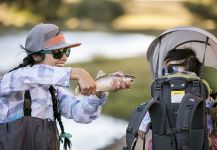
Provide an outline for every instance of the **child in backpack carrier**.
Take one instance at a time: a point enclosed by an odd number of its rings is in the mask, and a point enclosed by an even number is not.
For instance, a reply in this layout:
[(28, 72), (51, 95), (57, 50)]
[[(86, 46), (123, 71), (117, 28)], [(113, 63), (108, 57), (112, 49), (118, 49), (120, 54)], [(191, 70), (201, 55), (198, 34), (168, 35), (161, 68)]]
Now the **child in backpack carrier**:
[[(162, 76), (173, 75), (171, 74), (179, 73), (186, 74), (194, 76), (198, 76), (200, 72), (201, 65), (202, 65), (198, 59), (197, 58), (195, 52), (191, 49), (185, 48), (187, 49), (174, 49), (170, 51), (169, 51), (164, 60), (164, 66), (162, 70)], [(207, 124), (208, 132), (209, 138), (208, 136), (209, 142), (209, 150), (216, 150), (217, 148), (217, 135), (215, 135), (214, 130), (213, 120), (209, 114), (207, 114)], [(151, 120), (148, 112), (147, 112), (141, 123), (140, 127), (139, 128), (139, 135), (141, 139), (144, 139), (145, 134), (149, 129)], [(212, 96), (208, 96), (210, 97), (206, 100), (206, 106), (209, 110), (213, 105), (213, 100)], [(148, 144), (148, 150), (152, 150), (152, 140), (150, 140)]]

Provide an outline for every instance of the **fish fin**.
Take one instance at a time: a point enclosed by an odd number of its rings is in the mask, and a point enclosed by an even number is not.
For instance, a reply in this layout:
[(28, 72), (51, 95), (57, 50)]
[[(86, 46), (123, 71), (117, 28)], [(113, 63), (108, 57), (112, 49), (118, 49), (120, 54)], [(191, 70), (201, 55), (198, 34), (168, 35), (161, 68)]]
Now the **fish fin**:
[(97, 74), (96, 79), (100, 78), (101, 77), (106, 75), (106, 73), (101, 70), (99, 70), (99, 72)]

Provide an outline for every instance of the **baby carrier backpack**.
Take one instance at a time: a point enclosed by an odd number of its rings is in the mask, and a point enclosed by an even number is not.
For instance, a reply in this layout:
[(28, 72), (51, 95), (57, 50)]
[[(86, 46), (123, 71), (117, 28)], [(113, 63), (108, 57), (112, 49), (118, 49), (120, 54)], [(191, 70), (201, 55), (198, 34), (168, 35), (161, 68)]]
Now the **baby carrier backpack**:
[[(124, 149), (129, 150), (134, 149), (136, 143), (135, 138), (137, 135), (137, 131), (142, 119), (148, 110), (150, 115), (151, 120), (152, 136), (152, 142), (154, 150), (208, 150), (208, 135), (206, 119), (206, 112), (205, 101), (207, 98), (209, 91), (208, 86), (206, 82), (201, 80), (197, 77), (193, 77), (189, 75), (183, 75), (178, 73), (176, 74), (156, 79), (152, 84), (151, 88), (152, 100), (146, 103), (139, 106), (134, 113), (133, 117), (128, 126), (127, 131), (126, 139), (127, 145)], [(135, 132), (135, 125), (137, 129)]]
[[(210, 94), (211, 90), (208, 83), (204, 79), (204, 66), (210, 66), (216, 68), (217, 64), (217, 39), (209, 33), (201, 29), (193, 27), (177, 27), (166, 31), (154, 40), (149, 47), (147, 52), (147, 56), (154, 79), (151, 86), (151, 93), (152, 99), (149, 101), (138, 106), (134, 112), (129, 122), (126, 132), (126, 144), (123, 150), (134, 150), (135, 148), (138, 137), (138, 130), (142, 120), (147, 112), (149, 112), (151, 120), (152, 138), (152, 150), (208, 150), (209, 145), (208, 140), (207, 117), (206, 100)], [(200, 77), (187, 74), (179, 73), (171, 74), (173, 75), (162, 76), (161, 71), (163, 66), (163, 62), (167, 52), (170, 50), (180, 48), (189, 48), (195, 51), (197, 57), (202, 64), (202, 67)], [(145, 149), (145, 137), (144, 139), (143, 149)]]

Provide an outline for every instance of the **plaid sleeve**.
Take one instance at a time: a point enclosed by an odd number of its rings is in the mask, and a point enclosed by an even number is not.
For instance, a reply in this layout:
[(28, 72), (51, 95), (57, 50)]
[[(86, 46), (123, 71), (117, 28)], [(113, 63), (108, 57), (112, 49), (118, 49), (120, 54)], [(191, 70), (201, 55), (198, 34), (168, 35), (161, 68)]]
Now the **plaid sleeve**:
[(69, 86), (71, 68), (67, 67), (53, 67), (46, 65), (35, 65), (32, 67), (23, 67), (8, 73), (3, 76), (0, 87), (1, 94), (9, 94), (12, 92), (23, 91), (28, 90), (35, 87), (44, 87), (52, 85), (63, 86)]
[(61, 114), (65, 117), (70, 119), (74, 119), (74, 121), (81, 123), (89, 123), (99, 117), (101, 113), (101, 109), (102, 105), (106, 102), (107, 98), (108, 95), (106, 94), (99, 98), (98, 97), (94, 95), (88, 96), (74, 96), (71, 92), (66, 89), (62, 87), (59, 87), (57, 91), (59, 100), (60, 102), (60, 106)]

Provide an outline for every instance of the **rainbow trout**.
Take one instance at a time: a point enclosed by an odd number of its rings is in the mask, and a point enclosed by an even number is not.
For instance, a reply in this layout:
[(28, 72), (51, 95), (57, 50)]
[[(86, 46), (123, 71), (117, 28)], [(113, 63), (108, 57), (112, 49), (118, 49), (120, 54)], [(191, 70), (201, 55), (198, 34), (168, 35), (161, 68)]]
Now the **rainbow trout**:
[[(117, 79), (118, 78), (122, 78), (122, 80), (126, 82), (130, 82), (131, 85), (132, 83), (133, 85), (135, 76), (126, 74), (122, 76), (121, 76), (114, 74), (108, 74), (108, 75), (103, 72), (104, 71), (99, 71), (95, 80), (96, 84), (96, 89), (97, 93), (99, 91), (108, 91), (112, 90), (112, 83), (115, 78)], [(80, 93), (80, 89), (78, 85), (75, 89), (75, 95), (81, 94)]]

